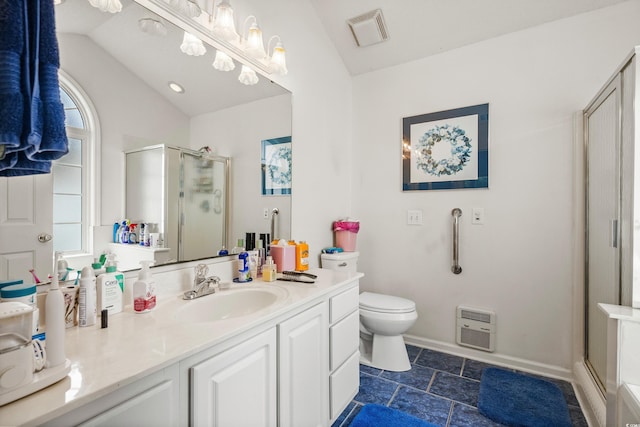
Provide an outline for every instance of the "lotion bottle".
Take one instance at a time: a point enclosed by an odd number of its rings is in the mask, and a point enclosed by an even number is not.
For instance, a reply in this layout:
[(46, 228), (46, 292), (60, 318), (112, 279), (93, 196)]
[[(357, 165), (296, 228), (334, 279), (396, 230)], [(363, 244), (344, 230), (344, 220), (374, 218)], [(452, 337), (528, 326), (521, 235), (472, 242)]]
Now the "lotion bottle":
[(47, 295), (45, 304), (46, 310), (46, 338), (45, 342), (47, 355), (46, 367), (49, 368), (63, 364), (66, 360), (65, 349), (65, 309), (64, 296), (59, 288), (58, 279), (57, 262), (60, 257), (56, 252), (54, 267), (50, 288)]
[(152, 277), (149, 266), (152, 261), (145, 260), (140, 262), (141, 266), (137, 281), (133, 285), (132, 293), (133, 297), (133, 305), (135, 313), (143, 313), (151, 311), (156, 305), (155, 282)]
[(276, 265), (273, 261), (272, 256), (267, 256), (264, 264), (262, 270), (262, 275), (263, 281), (272, 282), (276, 280), (277, 276), (276, 269)]
[(97, 281), (97, 301), (98, 309), (101, 312), (106, 309), (109, 315), (112, 315), (121, 312), (123, 307), (124, 279), (124, 275), (120, 272), (117, 271), (116, 265), (110, 254), (107, 263), (106, 272), (98, 276)]
[(78, 323), (80, 327), (90, 326), (95, 325), (96, 321), (97, 311), (96, 306), (97, 302), (96, 289), (96, 278), (92, 268), (87, 266), (83, 268), (80, 274), (79, 287), (79, 302)]

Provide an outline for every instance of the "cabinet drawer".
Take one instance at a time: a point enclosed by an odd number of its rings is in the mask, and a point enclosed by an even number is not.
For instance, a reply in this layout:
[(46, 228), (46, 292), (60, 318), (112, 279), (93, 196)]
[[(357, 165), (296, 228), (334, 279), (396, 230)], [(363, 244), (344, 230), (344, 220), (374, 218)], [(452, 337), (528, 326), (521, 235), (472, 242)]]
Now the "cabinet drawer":
[(359, 388), (359, 361), (360, 353), (357, 351), (350, 356), (347, 361), (330, 376), (330, 404), (331, 420), (335, 420), (357, 393)]
[(359, 308), (359, 287), (357, 286), (335, 296), (330, 299), (330, 323), (334, 323), (349, 313)]
[(330, 369), (333, 370), (342, 364), (359, 346), (359, 311), (354, 311), (341, 321), (330, 327)]

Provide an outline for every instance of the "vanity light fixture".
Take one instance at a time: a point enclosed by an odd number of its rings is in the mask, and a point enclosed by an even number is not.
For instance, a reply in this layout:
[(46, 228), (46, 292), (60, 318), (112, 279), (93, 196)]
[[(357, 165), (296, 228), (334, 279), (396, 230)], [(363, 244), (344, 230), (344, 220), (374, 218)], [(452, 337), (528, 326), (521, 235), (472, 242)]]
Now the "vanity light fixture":
[[(279, 36), (275, 35), (270, 38), (268, 44), (268, 52), (272, 52), (268, 59), (271, 71), (280, 75), (286, 75), (288, 71), (286, 65), (285, 50)], [(277, 42), (271, 51), (271, 42), (277, 39)]]
[(217, 49), (214, 61), (212, 65), (216, 70), (223, 71), (230, 71), (235, 69), (235, 64), (232, 58), (224, 52)]
[(233, 42), (237, 43), (239, 39), (239, 36), (236, 31), (234, 20), (234, 12), (228, 0), (221, 0), (217, 5), (215, 11), (215, 18), (213, 11), (210, 15), (210, 20), (213, 20), (212, 32), (217, 36), (229, 42)]
[(167, 29), (162, 21), (156, 19), (150, 18), (141, 18), (138, 22), (139, 27), (141, 31), (147, 34), (154, 36), (167, 36)]
[(206, 54), (206, 49), (203, 43), (199, 38), (192, 34), (185, 31), (184, 34), (183, 41), (180, 47), (181, 51), (187, 55), (196, 56), (200, 56)]
[(250, 15), (245, 20), (243, 28), (251, 21), (252, 21), (247, 33), (244, 33), (243, 42), (243, 47), (246, 53), (255, 58), (260, 60), (266, 57), (262, 36), (262, 32), (258, 26), (256, 16)]
[(89, 3), (94, 7), (98, 8), (100, 11), (105, 12), (114, 13), (121, 12), (122, 8), (122, 4), (121, 4), (120, 0), (89, 0)]
[(171, 90), (179, 94), (181, 94), (185, 92), (184, 88), (179, 84), (175, 82), (171, 81), (167, 83), (169, 84), (168, 85)]
[(253, 69), (246, 65), (242, 65), (241, 73), (237, 79), (243, 84), (249, 86), (258, 83), (259, 79), (256, 73)]
[(191, 0), (169, 0), (170, 5), (176, 9), (181, 13), (189, 17), (189, 18), (193, 18), (198, 17), (201, 13), (201, 9), (199, 5), (195, 2)]

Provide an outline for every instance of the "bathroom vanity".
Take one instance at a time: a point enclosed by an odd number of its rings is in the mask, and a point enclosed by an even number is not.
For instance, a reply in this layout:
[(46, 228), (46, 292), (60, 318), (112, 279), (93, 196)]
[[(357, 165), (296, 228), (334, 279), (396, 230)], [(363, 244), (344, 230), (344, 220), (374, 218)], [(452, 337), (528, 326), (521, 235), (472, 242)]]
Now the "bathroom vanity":
[(277, 281), (272, 284), (259, 281), (238, 285), (192, 301), (183, 301), (180, 295), (162, 298), (154, 312), (136, 315), (130, 306), (122, 313), (110, 317), (107, 330), (96, 327), (68, 329), (66, 338), (67, 358), (73, 362), (69, 376), (57, 384), (0, 408), (0, 419), (3, 425), (87, 425), (211, 426), (240, 425), (263, 426), (329, 426), (357, 393), (359, 384), (358, 361), (358, 282), (362, 274), (317, 269), (311, 271), (319, 276), (314, 285)]

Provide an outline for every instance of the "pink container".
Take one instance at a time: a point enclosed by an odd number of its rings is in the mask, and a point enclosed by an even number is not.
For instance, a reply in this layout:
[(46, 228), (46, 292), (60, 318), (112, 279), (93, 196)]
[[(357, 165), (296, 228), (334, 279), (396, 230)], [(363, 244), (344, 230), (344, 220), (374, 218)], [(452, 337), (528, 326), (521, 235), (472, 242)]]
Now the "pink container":
[(342, 248), (346, 252), (352, 252), (356, 251), (356, 246), (357, 234), (359, 230), (359, 222), (355, 221), (334, 221), (333, 228), (335, 235), (335, 246)]
[(296, 246), (292, 245), (281, 246), (279, 245), (270, 245), (270, 254), (272, 257), (277, 268), (277, 272), (288, 271), (295, 271), (295, 250)]

